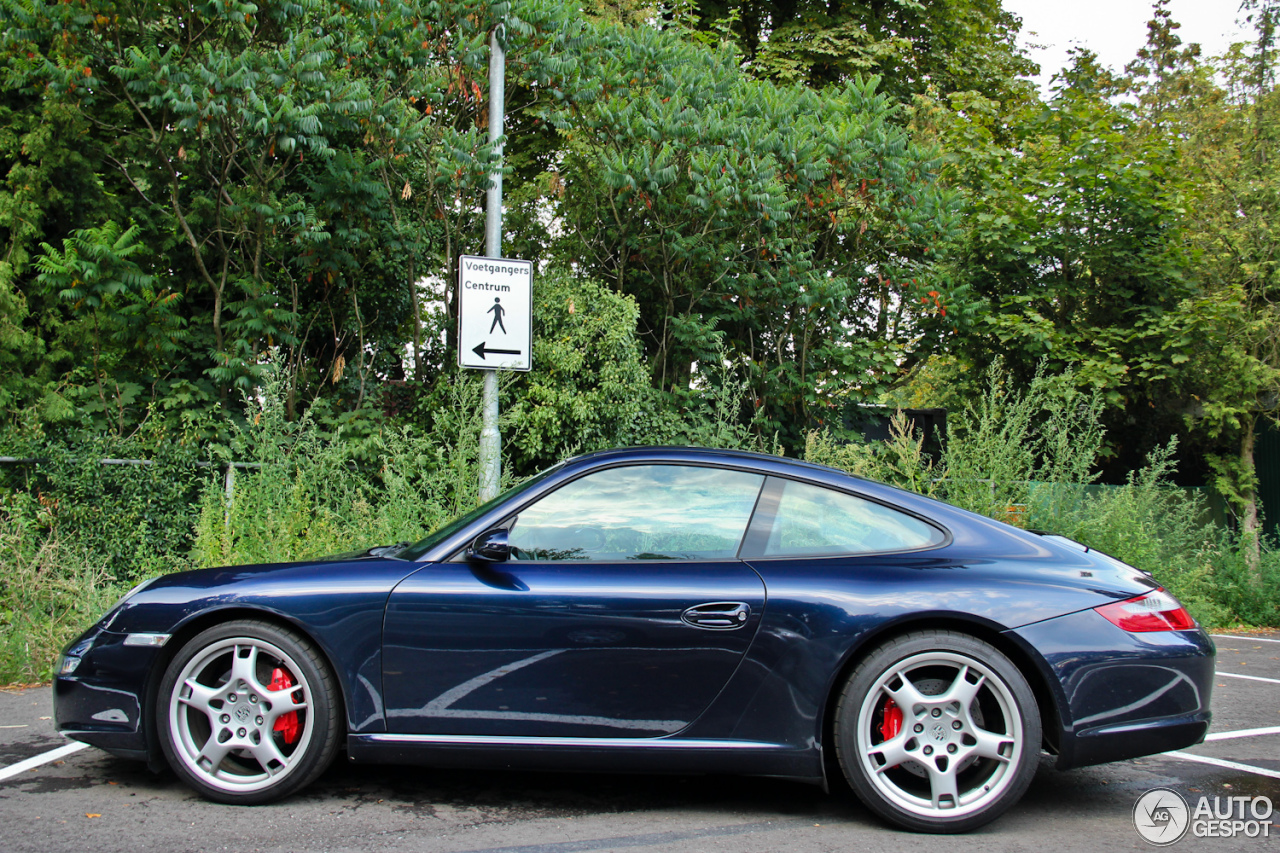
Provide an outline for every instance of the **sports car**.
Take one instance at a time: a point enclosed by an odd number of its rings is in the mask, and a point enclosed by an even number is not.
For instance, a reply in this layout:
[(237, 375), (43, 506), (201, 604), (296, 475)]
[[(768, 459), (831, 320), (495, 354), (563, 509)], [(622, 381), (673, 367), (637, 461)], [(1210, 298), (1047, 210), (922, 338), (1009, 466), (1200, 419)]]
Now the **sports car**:
[(54, 684), (57, 727), (69, 737), (173, 771), (207, 799), (239, 805), (274, 801), (307, 786), (335, 760), (461, 767), (755, 774), (847, 785), (870, 810), (900, 827), (923, 832), (964, 832), (996, 818), (1020, 799), (1042, 759), (1065, 769), (1180, 748), (1202, 741), (1210, 720), (1214, 645), (1178, 602), (1146, 574), (1065, 537), (1029, 531), (826, 467), (763, 455), (693, 448), (634, 448), (588, 454), (557, 465), (420, 540), (317, 561), (207, 569), (157, 577), (137, 587), (62, 653)]

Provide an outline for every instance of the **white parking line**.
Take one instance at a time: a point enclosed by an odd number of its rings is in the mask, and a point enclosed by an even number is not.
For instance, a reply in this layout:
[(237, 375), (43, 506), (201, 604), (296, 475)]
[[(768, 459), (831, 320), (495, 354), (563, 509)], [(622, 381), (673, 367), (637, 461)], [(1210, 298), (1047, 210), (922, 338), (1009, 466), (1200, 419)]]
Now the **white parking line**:
[(1210, 741), (1280, 734), (1280, 726), (1220, 732), (1207, 735), (1204, 741)]
[(22, 761), (0, 770), (0, 781), (6, 780), (23, 772), (72, 754), (88, 747), (88, 743), (78, 742), (72, 742), (47, 752)]
[(1217, 635), (1215, 634), (1211, 637), (1222, 639), (1226, 639), (1248, 641), (1254, 641), (1276, 643), (1280, 643), (1280, 639), (1263, 638), (1242, 636), (1240, 635)]
[(1262, 677), (1217, 671), (1215, 674), (1219, 676), (1249, 680), (1275, 684), (1280, 684), (1280, 679)]
[(1243, 771), (1272, 778), (1280, 779), (1280, 771), (1266, 769), (1231, 761), (1196, 755), (1180, 751), (1165, 752), (1164, 755), (1195, 762), (1217, 766), (1229, 769)]

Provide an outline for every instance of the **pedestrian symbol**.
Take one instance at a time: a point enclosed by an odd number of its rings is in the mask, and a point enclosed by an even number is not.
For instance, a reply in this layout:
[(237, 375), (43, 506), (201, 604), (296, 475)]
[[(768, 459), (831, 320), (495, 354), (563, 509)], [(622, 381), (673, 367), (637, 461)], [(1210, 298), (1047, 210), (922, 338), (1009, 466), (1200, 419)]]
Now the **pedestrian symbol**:
[(490, 328), (490, 333), (494, 332), (495, 328), (501, 328), (504, 335), (507, 333), (505, 326), (502, 321), (503, 314), (505, 313), (505, 309), (501, 306), (499, 297), (494, 297), (494, 306), (489, 309), (488, 313), (493, 313), (494, 317), (493, 322)]

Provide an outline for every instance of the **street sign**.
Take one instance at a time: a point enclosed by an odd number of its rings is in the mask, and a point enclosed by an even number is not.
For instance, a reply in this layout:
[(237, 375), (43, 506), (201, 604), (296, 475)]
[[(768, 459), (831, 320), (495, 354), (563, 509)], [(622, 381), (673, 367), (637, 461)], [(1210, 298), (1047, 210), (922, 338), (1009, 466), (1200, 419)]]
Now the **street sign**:
[(531, 363), (532, 261), (462, 256), (459, 263), (458, 313), (459, 317), (458, 351), (459, 365), (466, 368), (529, 371)]

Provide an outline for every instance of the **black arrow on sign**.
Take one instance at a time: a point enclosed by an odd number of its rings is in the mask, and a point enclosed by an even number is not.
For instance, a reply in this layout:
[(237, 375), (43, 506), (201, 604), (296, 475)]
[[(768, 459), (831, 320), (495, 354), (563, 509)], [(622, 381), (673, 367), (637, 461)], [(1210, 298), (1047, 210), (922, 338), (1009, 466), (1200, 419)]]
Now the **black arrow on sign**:
[(486, 348), (484, 341), (472, 349), (483, 361), (487, 353), (492, 354), (499, 354), (520, 355), (522, 351), (516, 350)]

